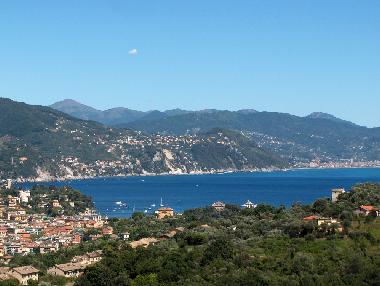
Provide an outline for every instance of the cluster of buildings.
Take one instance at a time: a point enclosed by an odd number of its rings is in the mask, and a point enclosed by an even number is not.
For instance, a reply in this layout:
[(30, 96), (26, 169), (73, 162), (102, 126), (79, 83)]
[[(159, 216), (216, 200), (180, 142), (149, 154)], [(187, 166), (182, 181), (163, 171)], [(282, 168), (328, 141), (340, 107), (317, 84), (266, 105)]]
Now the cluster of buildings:
[(329, 169), (338, 168), (364, 168), (379, 167), (380, 165), (380, 161), (377, 160), (373, 161), (364, 161), (344, 160), (338, 161), (330, 160), (324, 161), (316, 160), (312, 160), (314, 161), (303, 163), (298, 163), (294, 166), (296, 167), (307, 168), (325, 168)]
[[(303, 220), (307, 222), (314, 222), (317, 226), (321, 228), (325, 226), (329, 227), (336, 226), (336, 230), (340, 232), (343, 230), (342, 225), (340, 221), (334, 218), (328, 218), (317, 215), (311, 215), (303, 218)], [(371, 216), (376, 217), (380, 216), (380, 209), (374, 206), (370, 205), (362, 205), (353, 210), (353, 213), (359, 216)], [(331, 190), (331, 201), (334, 203), (338, 202), (340, 196), (346, 192), (344, 188), (337, 188)]]
[[(47, 270), (47, 274), (53, 275), (60, 276), (68, 278), (74, 278), (78, 276), (83, 273), (84, 269), (88, 266), (98, 262), (102, 259), (102, 251), (98, 250), (90, 253), (87, 253), (81, 256), (76, 256), (72, 258), (71, 262), (63, 264), (57, 264)], [(6, 280), (12, 279), (16, 279), (22, 285), (28, 285), (29, 281), (38, 281), (41, 271), (34, 267), (29, 265), (29, 266), (16, 267), (12, 268), (8, 267), (0, 267), (0, 282)]]
[[(98, 229), (102, 236), (112, 234), (112, 228), (106, 225), (106, 220), (94, 211), (89, 209), (82, 213), (73, 216), (61, 215), (53, 217), (48, 215), (44, 212), (38, 213), (31, 213), (28, 208), (32, 207), (28, 204), (31, 195), (29, 191), (20, 190), (17, 197), (9, 195), (0, 201), (0, 262), (7, 264), (14, 255), (26, 255), (32, 253), (44, 253), (55, 252), (60, 248), (78, 244), (82, 241), (84, 234), (91, 229)], [(59, 200), (53, 200), (45, 203), (42, 199), (41, 203), (45, 206), (45, 204), (50, 204), (52, 208), (60, 209), (61, 205)]]
[[(370, 216), (376, 217), (380, 216), (380, 210), (378, 207), (371, 205), (361, 205), (353, 211), (355, 215)], [(331, 193), (332, 193), (331, 197), (331, 201), (335, 203), (336, 202), (337, 202), (340, 195), (345, 193), (346, 192), (345, 189), (341, 188), (339, 189), (332, 189)]]
[(77, 277), (82, 274), (86, 267), (98, 262), (102, 259), (102, 250), (91, 252), (80, 256), (76, 256), (72, 258), (71, 262), (62, 264), (57, 264), (47, 270), (47, 273), (51, 275), (62, 276), (68, 278), (73, 278)]

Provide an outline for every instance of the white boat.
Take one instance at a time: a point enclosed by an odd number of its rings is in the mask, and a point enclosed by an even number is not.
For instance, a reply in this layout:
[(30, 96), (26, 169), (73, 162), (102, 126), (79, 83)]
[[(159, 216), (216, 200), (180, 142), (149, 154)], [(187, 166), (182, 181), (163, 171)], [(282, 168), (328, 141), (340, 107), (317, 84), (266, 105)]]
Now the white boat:
[(116, 205), (122, 205), (122, 202), (120, 201), (115, 202)]
[(151, 207), (156, 207), (156, 204), (152, 204)]
[(161, 198), (160, 207), (163, 207), (164, 205), (162, 200), (162, 196)]

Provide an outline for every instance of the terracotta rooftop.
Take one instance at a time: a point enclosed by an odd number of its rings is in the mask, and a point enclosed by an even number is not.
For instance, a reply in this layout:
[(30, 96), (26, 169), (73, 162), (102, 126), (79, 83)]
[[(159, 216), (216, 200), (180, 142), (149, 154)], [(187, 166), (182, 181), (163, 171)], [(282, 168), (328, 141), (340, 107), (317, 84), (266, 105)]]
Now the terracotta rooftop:
[(57, 268), (63, 271), (63, 272), (67, 272), (81, 270), (85, 268), (85, 266), (83, 264), (79, 263), (67, 263), (63, 264), (59, 264), (55, 266)]
[(162, 207), (157, 210), (159, 211), (173, 211), (173, 209), (169, 207)]
[(369, 205), (366, 205), (368, 206), (363, 205), (359, 207), (362, 209), (368, 211), (374, 211), (378, 209), (373, 206)]
[(308, 221), (316, 220), (320, 219), (320, 217), (315, 215), (311, 215), (311, 216), (304, 217), (303, 220)]
[(32, 266), (24, 266), (20, 267), (12, 268), (14, 269), (12, 270), (22, 275), (26, 275), (33, 274), (41, 272), (40, 271)]

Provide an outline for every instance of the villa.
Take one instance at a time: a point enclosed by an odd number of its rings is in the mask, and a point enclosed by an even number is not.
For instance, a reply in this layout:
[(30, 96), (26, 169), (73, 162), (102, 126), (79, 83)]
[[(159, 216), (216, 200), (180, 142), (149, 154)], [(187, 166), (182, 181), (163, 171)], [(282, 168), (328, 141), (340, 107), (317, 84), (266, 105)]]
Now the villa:
[(258, 205), (253, 203), (249, 200), (244, 204), (243, 203), (242, 207), (251, 209), (252, 208), (256, 208), (257, 206)]
[(225, 208), (225, 203), (218, 201), (214, 203), (213, 202), (212, 206), (215, 210), (219, 211), (223, 211)]
[(33, 280), (38, 281), (39, 273), (40, 271), (32, 266), (23, 266), (21, 267), (17, 267), (12, 269), (10, 273), (11, 275), (12, 276), (18, 280), (21, 285), (28, 285), (28, 281)]
[(158, 218), (158, 219), (162, 219), (166, 217), (173, 217), (174, 215), (174, 210), (172, 208), (166, 207), (162, 207), (160, 208), (155, 212)]

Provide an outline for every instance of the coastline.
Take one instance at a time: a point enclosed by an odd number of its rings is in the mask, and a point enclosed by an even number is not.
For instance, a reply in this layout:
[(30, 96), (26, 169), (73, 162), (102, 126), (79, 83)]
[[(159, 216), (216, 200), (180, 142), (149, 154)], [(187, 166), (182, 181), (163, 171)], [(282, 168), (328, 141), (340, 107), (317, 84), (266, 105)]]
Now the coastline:
[(152, 173), (128, 174), (120, 174), (112, 176), (71, 176), (51, 178), (43, 177), (21, 178), (14, 180), (18, 183), (47, 183), (62, 182), (76, 180), (106, 179), (118, 178), (141, 177), (169, 176), (186, 176), (209, 175), (227, 174), (234, 173), (261, 173), (282, 172), (302, 170), (324, 170), (347, 169), (380, 169), (380, 165), (378, 166), (348, 166), (326, 167), (301, 167), (279, 168), (275, 167), (269, 168), (239, 169), (230, 169), (210, 171), (201, 171), (186, 173), (174, 172)]

